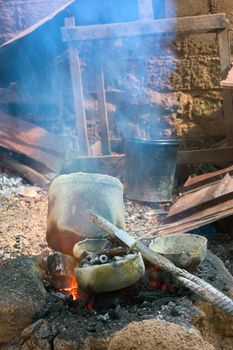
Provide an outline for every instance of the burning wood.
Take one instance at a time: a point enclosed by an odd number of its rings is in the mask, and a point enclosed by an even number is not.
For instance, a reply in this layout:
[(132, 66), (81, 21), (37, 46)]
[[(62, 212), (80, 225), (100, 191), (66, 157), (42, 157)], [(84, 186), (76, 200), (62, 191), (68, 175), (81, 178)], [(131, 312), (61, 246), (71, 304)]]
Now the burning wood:
[(47, 271), (48, 275), (46, 276), (49, 283), (53, 286), (55, 290), (67, 292), (67, 294), (72, 295), (73, 299), (77, 299), (78, 295), (78, 285), (74, 275), (74, 268), (76, 264), (75, 259), (70, 256), (61, 254), (63, 253), (56, 252), (56, 253), (49, 255), (47, 259)]

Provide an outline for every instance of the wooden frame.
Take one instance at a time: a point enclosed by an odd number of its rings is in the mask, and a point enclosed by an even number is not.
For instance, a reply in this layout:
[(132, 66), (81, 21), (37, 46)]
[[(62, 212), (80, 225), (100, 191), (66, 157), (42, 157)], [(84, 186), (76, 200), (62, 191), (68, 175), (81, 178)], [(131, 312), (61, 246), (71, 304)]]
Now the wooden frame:
[[(78, 120), (77, 130), (79, 137), (81, 155), (88, 155), (89, 151), (87, 150), (88, 144), (85, 121), (85, 110), (83, 102), (82, 88), (78, 89), (75, 86), (75, 81), (81, 81), (81, 75), (78, 60), (75, 64), (74, 56), (78, 57), (77, 45), (79, 41), (96, 40), (146, 35), (153, 35), (169, 33), (184, 34), (213, 33), (218, 33), (218, 38), (221, 72), (221, 79), (225, 79), (230, 68), (231, 62), (228, 35), (228, 22), (224, 13), (209, 15), (194, 16), (177, 18), (161, 19), (157, 20), (153, 19), (153, 4), (152, 0), (138, 0), (139, 17), (138, 21), (123, 23), (117, 23), (101, 25), (75, 26), (74, 20), (67, 20), (64, 28), (61, 28), (62, 40), (68, 43), (71, 69), (71, 75), (77, 75), (72, 80), (75, 110)], [(233, 114), (232, 95), (230, 90), (223, 90), (223, 104), (225, 119), (226, 138), (227, 144), (225, 148), (202, 150), (180, 151), (178, 158), (179, 163), (219, 162), (233, 160), (233, 136)], [(107, 111), (105, 97), (103, 69), (99, 68), (97, 79), (98, 93), (99, 113), (101, 129), (101, 135), (102, 153), (107, 155), (111, 153), (111, 145), (109, 137)], [(80, 104), (76, 103), (80, 100)], [(83, 137), (80, 132), (83, 132)]]
[(228, 27), (228, 23), (224, 14), (217, 14), (213, 15), (209, 15), (195, 16), (175, 18), (155, 20), (150, 19), (124, 23), (117, 23), (101, 25), (93, 25), (76, 27), (64, 28), (61, 29), (62, 37), (63, 41), (69, 42), (72, 41), (97, 40), (115, 38), (119, 38), (133, 36), (152, 35), (165, 34), (170, 32), (180, 34), (187, 34), (208, 33), (220, 31), (225, 29)]

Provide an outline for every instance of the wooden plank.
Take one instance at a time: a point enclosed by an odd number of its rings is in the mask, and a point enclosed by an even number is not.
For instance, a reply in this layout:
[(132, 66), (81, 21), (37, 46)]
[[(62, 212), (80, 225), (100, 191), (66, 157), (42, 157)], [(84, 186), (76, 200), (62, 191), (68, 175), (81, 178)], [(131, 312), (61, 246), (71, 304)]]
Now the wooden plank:
[[(78, 52), (76, 47), (69, 45), (68, 49), (70, 66), (70, 70), (72, 86), (74, 105), (75, 112), (76, 116), (76, 128), (78, 137), (79, 151), (79, 155), (89, 155), (89, 146), (87, 132), (86, 121), (86, 117), (83, 93), (82, 81), (80, 63)], [(72, 18), (65, 18), (65, 23), (66, 29), (70, 27), (75, 26), (75, 20), (72, 16)]]
[(193, 186), (196, 186), (200, 188), (203, 184), (208, 184), (215, 181), (220, 180), (228, 173), (231, 175), (233, 175), (233, 166), (231, 166), (214, 172), (202, 174), (197, 176), (190, 176), (185, 183), (183, 188), (184, 190), (185, 191)]
[(233, 160), (233, 147), (229, 145), (229, 147), (214, 149), (191, 150), (183, 151), (179, 151), (178, 153), (177, 160), (177, 164), (184, 164), (205, 163), (219, 163), (232, 162)]
[(90, 147), (90, 156), (96, 157), (97, 156), (101, 155), (102, 147), (101, 148), (101, 143), (99, 140), (97, 141), (92, 145)]
[(189, 232), (192, 230), (203, 226), (217, 221), (226, 217), (233, 215), (233, 200), (228, 202), (228, 208), (230, 209), (220, 208), (217, 206), (212, 208), (208, 208), (200, 212), (198, 212), (188, 217), (183, 220), (180, 220), (176, 222), (159, 227), (157, 229), (151, 230), (148, 234), (148, 236), (156, 234), (162, 235), (163, 234), (168, 234), (184, 232)]
[[(220, 60), (221, 72), (221, 79), (226, 79), (227, 76), (231, 66), (231, 56), (229, 43), (228, 30), (226, 29), (218, 33), (219, 49)], [(225, 126), (226, 134), (227, 144), (232, 146), (233, 144), (233, 112), (232, 93), (231, 91), (227, 89), (223, 89), (222, 96), (223, 94), (223, 106), (225, 122)]]
[(105, 91), (104, 79), (104, 75), (101, 63), (96, 67), (97, 81), (97, 90), (98, 108), (98, 112), (100, 124), (100, 132), (102, 151), (103, 155), (107, 155), (111, 154), (110, 140), (109, 133), (108, 116), (107, 109)]
[(225, 30), (223, 30), (218, 33), (219, 53), (220, 57), (221, 75), (221, 79), (226, 79), (227, 76), (231, 66), (231, 57), (229, 41), (228, 30), (228, 25)]
[(152, 19), (154, 18), (153, 7), (153, 1), (151, 0), (138, 0), (138, 7), (139, 19), (144, 20), (148, 19)]
[(62, 37), (63, 41), (97, 40), (100, 39), (117, 38), (121, 37), (136, 36), (170, 33), (184, 34), (205, 33), (215, 32), (227, 28), (227, 23), (225, 14), (217, 14), (213, 15), (208, 15), (174, 18), (154, 20), (146, 20), (123, 23), (116, 23), (101, 25), (92, 25), (80, 27), (69, 27), (61, 28)]
[(232, 92), (231, 90), (227, 90), (223, 89), (222, 93), (223, 97), (223, 105), (224, 115), (225, 125), (226, 135), (227, 145), (232, 146), (233, 146), (233, 109)]
[(230, 89), (233, 90), (233, 67), (231, 67), (227, 75), (226, 79), (225, 79), (220, 82), (222, 88), (226, 89)]
[(125, 155), (104, 155), (106, 156), (92, 157), (78, 157), (74, 159), (67, 159), (62, 170), (62, 173), (80, 172), (80, 171), (84, 172), (91, 173), (107, 174), (113, 176), (122, 176), (124, 172), (124, 167)]
[(33, 124), (11, 116), (0, 111), (0, 146), (12, 151), (20, 153), (43, 164), (48, 168), (54, 171), (59, 171), (63, 165), (65, 157), (66, 149), (64, 140), (60, 139), (55, 135), (46, 131), (46, 130)]

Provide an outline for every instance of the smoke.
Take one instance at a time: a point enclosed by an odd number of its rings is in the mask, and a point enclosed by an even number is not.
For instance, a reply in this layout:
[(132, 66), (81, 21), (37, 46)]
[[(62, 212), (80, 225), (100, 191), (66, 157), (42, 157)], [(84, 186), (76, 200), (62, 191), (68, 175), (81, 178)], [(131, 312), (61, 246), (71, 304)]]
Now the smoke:
[[(153, 93), (173, 91), (172, 75), (176, 61), (176, 56), (173, 43), (176, 37), (175, 33), (172, 33), (172, 25), (168, 23), (167, 28), (169, 35), (156, 35), (146, 36), (142, 33), (138, 36), (133, 36), (126, 38), (119, 38), (103, 40), (97, 46), (95, 41), (81, 46), (81, 55), (87, 69), (93, 67), (95, 63), (101, 61), (104, 68), (106, 88), (108, 101), (117, 105), (115, 116), (110, 116), (110, 122), (115, 136), (121, 136), (125, 138), (133, 136), (148, 137), (163, 135), (170, 126), (166, 123), (167, 117), (167, 111), (162, 110), (161, 105), (154, 105)], [(77, 22), (82, 25), (116, 23), (137, 21), (139, 17), (139, 10), (137, 0), (123, 1), (100, 1), (94, 0), (90, 7), (86, 1), (80, 1), (77, 5), (77, 18), (81, 18)], [(153, 1), (154, 18), (157, 19), (165, 18), (167, 13), (175, 18), (175, 9), (171, 0), (169, 0), (169, 12), (164, 0)], [(91, 70), (91, 78), (86, 71), (85, 85), (86, 91), (95, 91), (95, 71)], [(87, 46), (89, 45), (89, 56)]]
[[(74, 127), (74, 118), (68, 60), (66, 51), (68, 46), (61, 40), (60, 28), (64, 26), (64, 18), (75, 16), (76, 24), (81, 26), (99, 24), (130, 22), (138, 21), (139, 9), (137, 0), (79, 0), (64, 10), (54, 18), (43, 25), (8, 48), (5, 56), (4, 72), (0, 72), (2, 77), (2, 84), (6, 85), (16, 81), (17, 88), (24, 102), (20, 106), (20, 115), (24, 118), (57, 132), (59, 128), (55, 122), (58, 115), (63, 122), (62, 127), (70, 126)], [(107, 102), (116, 106), (116, 112), (109, 114), (113, 135), (127, 137), (133, 135), (150, 137), (152, 127), (154, 134), (161, 134), (164, 110), (158, 105), (154, 104), (153, 93), (172, 91), (172, 86), (170, 77), (174, 69), (175, 53), (172, 47), (175, 37), (171, 32), (172, 28), (167, 28), (170, 35), (143, 36), (103, 40), (97, 45), (95, 41), (81, 44), (79, 45), (81, 58), (85, 99), (96, 99), (95, 66), (101, 61), (104, 68)], [(172, 10), (172, 1), (154, 0), (154, 19), (165, 18), (167, 13), (175, 17), (175, 10)], [(32, 24), (31, 18), (37, 11), (37, 7), (29, 6), (24, 7), (23, 1), (17, 6), (17, 13), (18, 23), (23, 20), (26, 29), (26, 22)], [(6, 106), (14, 114), (17, 106)], [(45, 16), (43, 6), (40, 4), (41, 17)], [(49, 5), (45, 11), (48, 15)], [(59, 0), (59, 4), (67, 2)], [(169, 2), (169, 11), (166, 9)], [(21, 12), (23, 18), (19, 17)]]

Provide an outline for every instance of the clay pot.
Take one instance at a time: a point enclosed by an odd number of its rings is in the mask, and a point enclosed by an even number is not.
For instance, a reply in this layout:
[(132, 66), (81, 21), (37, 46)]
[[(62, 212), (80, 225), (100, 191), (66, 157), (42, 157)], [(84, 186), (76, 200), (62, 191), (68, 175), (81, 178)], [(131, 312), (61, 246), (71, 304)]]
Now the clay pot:
[[(121, 257), (121, 260), (113, 261), (107, 263), (84, 267), (75, 266), (74, 273), (80, 289), (87, 292), (96, 293), (112, 291), (122, 289), (134, 284), (145, 274), (145, 268), (141, 253), (133, 253)], [(88, 254), (94, 253), (98, 250), (104, 247), (107, 241), (100, 239), (87, 239), (79, 243), (75, 244), (73, 251), (76, 258), (79, 261), (85, 251)]]
[(188, 269), (193, 269), (197, 267), (204, 259), (206, 255), (207, 245), (207, 240), (205, 237), (193, 234), (169, 234), (167, 235), (163, 235), (154, 239), (149, 246), (149, 248), (162, 255), (168, 259), (172, 262), (177, 266), (181, 268)]
[(123, 191), (123, 186), (117, 178), (105, 175), (81, 173), (73, 173), (75, 174), (61, 175), (55, 179), (50, 186), (48, 195), (49, 199), (48, 208), (47, 233), (47, 241), (49, 246), (53, 249), (61, 252), (64, 254), (72, 255), (73, 248), (76, 243), (87, 238), (100, 238), (104, 237), (104, 233), (99, 230), (93, 225), (88, 222), (88, 215), (91, 210), (98, 213), (118, 227), (124, 229), (124, 214)]

